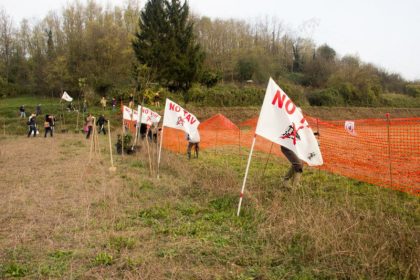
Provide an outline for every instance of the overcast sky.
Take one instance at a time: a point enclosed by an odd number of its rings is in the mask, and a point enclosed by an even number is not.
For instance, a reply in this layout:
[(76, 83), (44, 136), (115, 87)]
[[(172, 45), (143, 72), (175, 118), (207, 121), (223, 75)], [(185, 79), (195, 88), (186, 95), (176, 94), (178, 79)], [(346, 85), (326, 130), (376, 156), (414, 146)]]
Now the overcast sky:
[[(309, 21), (316, 24), (311, 32), (304, 35), (309, 36), (319, 45), (326, 43), (335, 49), (340, 56), (347, 54), (358, 55), (364, 62), (371, 62), (390, 72), (400, 73), (404, 78), (412, 80), (420, 78), (420, 18), (418, 14), (420, 10), (420, 0), (286, 0), (189, 0), (192, 11), (200, 15), (204, 15), (214, 18), (232, 18), (250, 20), (267, 17), (275, 17), (291, 30), (298, 30), (302, 23)], [(42, 18), (50, 10), (59, 10), (70, 1), (62, 0), (0, 0), (0, 5), (17, 23), (23, 18)], [(98, 0), (97, 2), (114, 5), (124, 3), (124, 0)], [(141, 5), (146, 1), (140, 1)]]

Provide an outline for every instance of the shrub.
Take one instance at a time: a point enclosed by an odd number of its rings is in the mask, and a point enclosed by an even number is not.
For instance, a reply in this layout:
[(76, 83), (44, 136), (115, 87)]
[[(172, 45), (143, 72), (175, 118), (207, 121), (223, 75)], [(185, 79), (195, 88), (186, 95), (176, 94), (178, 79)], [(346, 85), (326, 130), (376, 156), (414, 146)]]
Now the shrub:
[(201, 77), (200, 83), (204, 85), (209, 88), (215, 86), (222, 78), (222, 73), (213, 71), (207, 70), (205, 71), (204, 71)]
[(105, 252), (101, 252), (95, 257), (94, 262), (95, 265), (103, 265), (108, 266), (112, 264), (113, 260), (113, 256)]
[(420, 84), (408, 84), (407, 86), (406, 84), (405, 90), (407, 94), (413, 97), (420, 97)]
[(344, 101), (338, 90), (334, 88), (327, 88), (327, 89), (314, 92), (308, 95), (308, 100), (311, 106), (342, 106), (344, 105)]
[(210, 88), (203, 87), (198, 85), (194, 85), (189, 91), (190, 101), (198, 105), (215, 106), (245, 106), (261, 104), (264, 96), (264, 90), (253, 86), (247, 86), (239, 87), (235, 85), (218, 85), (214, 87)]

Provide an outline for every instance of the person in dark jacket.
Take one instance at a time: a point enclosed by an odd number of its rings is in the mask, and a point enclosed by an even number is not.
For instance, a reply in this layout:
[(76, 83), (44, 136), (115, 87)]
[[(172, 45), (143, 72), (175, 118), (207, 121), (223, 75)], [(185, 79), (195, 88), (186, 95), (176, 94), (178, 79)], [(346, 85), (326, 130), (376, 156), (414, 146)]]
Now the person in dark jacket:
[(25, 105), (21, 105), (19, 109), (20, 114), (20, 118), (26, 118)]
[(46, 138), (48, 133), (50, 133), (50, 136), (53, 137), (54, 118), (54, 116), (51, 116), (47, 114), (45, 117), (44, 127), (45, 131), (44, 136)]
[(31, 114), (31, 115), (28, 120), (29, 131), (27, 136), (30, 137), (32, 133), (35, 138), (37, 133), (36, 122), (36, 114)]
[(36, 107), (36, 116), (43, 114), (42, 113), (41, 108), (41, 104), (38, 104)]
[(104, 135), (106, 135), (105, 124), (107, 121), (102, 113), (95, 124), (99, 126), (98, 134), (100, 134), (102, 131)]

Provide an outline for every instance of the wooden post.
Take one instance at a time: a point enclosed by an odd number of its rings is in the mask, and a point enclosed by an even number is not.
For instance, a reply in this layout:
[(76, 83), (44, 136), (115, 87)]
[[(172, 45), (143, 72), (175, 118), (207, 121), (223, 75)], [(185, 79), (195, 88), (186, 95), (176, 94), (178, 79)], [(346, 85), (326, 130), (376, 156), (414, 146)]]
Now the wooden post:
[(108, 169), (111, 171), (116, 171), (116, 168), (113, 163), (113, 155), (112, 151), (111, 134), (110, 126), (110, 122), (109, 119), (107, 123), (108, 125), (108, 133), (109, 147), (110, 159), (111, 163), (111, 167)]
[(79, 111), (77, 111), (77, 118), (76, 129), (76, 133), (79, 133)]
[(149, 142), (148, 137), (148, 131), (147, 129), (146, 138), (146, 142), (148, 154), (149, 164), (149, 174), (151, 177), (153, 173), (152, 166), (151, 155)]
[(122, 122), (122, 127), (121, 142), (121, 146), (122, 144), (121, 150), (121, 154), (123, 158), (124, 156), (124, 134), (125, 130), (124, 123), (124, 117), (123, 115)]
[(388, 113), (386, 113), (387, 123), (387, 137), (388, 149), (389, 165), (389, 169), (390, 179), (391, 189), (393, 186), (392, 167), (391, 149), (391, 145), (390, 140), (391, 142), (390, 135), (390, 114)]

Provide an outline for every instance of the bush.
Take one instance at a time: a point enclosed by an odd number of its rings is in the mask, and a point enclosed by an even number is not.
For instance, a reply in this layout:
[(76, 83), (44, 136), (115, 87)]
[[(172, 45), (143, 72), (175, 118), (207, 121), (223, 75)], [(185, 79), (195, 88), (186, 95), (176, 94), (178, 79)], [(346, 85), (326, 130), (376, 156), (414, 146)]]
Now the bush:
[(314, 92), (308, 95), (308, 100), (311, 106), (341, 106), (345, 105), (343, 98), (340, 94), (338, 90), (334, 88), (327, 88), (327, 89)]
[(413, 97), (420, 97), (420, 84), (407, 84), (405, 88), (405, 92), (409, 95)]
[(99, 265), (108, 266), (112, 264), (113, 263), (113, 259), (112, 255), (109, 254), (105, 252), (101, 252), (95, 257), (94, 262), (95, 265)]
[(402, 94), (390, 93), (385, 94), (381, 95), (380, 99), (380, 103), (384, 106), (393, 107), (399, 107), (416, 108), (420, 107), (420, 96), (416, 98), (412, 97)]
[(239, 87), (235, 85), (218, 85), (212, 88), (208, 88), (198, 85), (194, 85), (189, 91), (190, 101), (198, 105), (213, 106), (239, 106), (260, 105), (263, 100), (265, 91), (263, 89), (252, 86), (247, 86)]
[(215, 86), (222, 78), (222, 74), (219, 72), (218, 72), (207, 70), (208, 71), (204, 71), (201, 77), (200, 83), (204, 85), (209, 88)]

